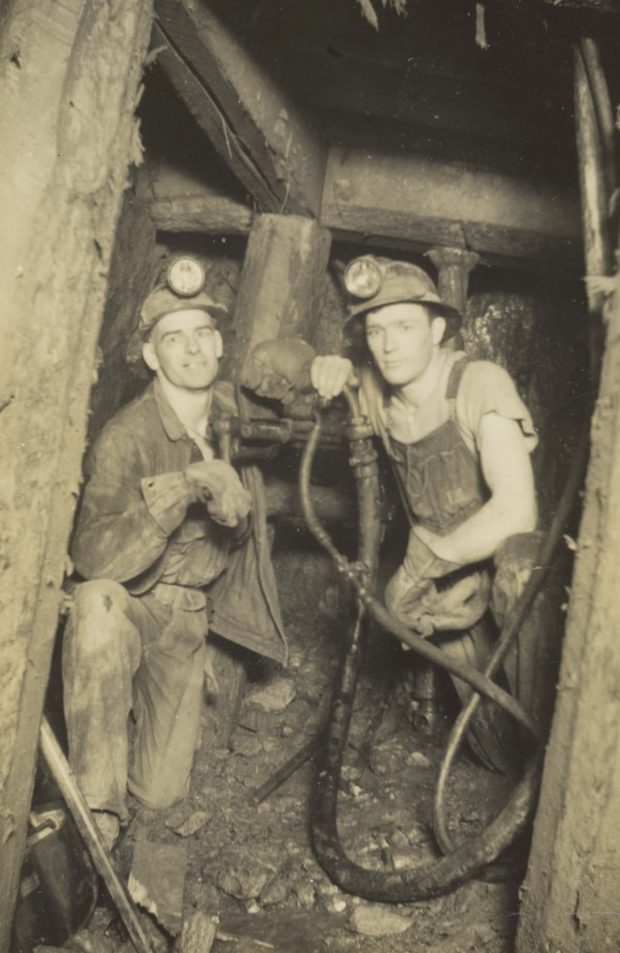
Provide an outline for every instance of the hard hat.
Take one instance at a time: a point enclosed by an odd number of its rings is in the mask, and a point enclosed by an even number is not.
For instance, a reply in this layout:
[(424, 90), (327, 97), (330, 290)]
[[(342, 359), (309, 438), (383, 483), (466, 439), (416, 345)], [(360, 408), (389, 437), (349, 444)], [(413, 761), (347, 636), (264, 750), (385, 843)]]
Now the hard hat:
[(386, 305), (404, 302), (424, 303), (433, 313), (446, 319), (446, 329), (443, 337), (444, 341), (453, 336), (459, 329), (462, 323), (462, 317), (459, 311), (441, 300), (435, 283), (423, 269), (411, 263), (377, 256), (365, 255), (350, 262), (344, 272), (344, 284), (352, 300), (346, 320), (345, 325), (370, 311)]
[(142, 347), (149, 333), (161, 318), (174, 312), (196, 309), (212, 314), (217, 320), (230, 317), (229, 311), (203, 290), (206, 278), (205, 271), (201, 263), (195, 259), (187, 257), (173, 259), (168, 269), (165, 283), (158, 286), (147, 295), (140, 311), (139, 322), (129, 341), (127, 349), (127, 360), (130, 365), (140, 365), (142, 356)]
[(224, 307), (216, 302), (204, 290), (192, 296), (181, 297), (167, 287), (158, 287), (147, 296), (140, 312), (140, 319), (138, 329), (141, 333), (144, 340), (148, 333), (163, 316), (176, 312), (195, 309), (206, 311), (219, 319), (228, 317), (228, 313)]

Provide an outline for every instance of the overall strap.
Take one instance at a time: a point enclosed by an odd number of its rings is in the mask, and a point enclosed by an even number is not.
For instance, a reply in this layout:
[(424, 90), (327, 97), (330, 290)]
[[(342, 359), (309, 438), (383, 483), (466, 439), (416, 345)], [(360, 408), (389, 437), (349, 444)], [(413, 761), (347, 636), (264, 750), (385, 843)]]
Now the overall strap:
[(391, 467), (399, 493), (410, 527), (413, 528), (416, 523), (407, 495), (405, 487), (402, 480), (400, 472), (394, 461), (390, 455), (389, 458)]
[(449, 419), (456, 422), (456, 400), (461, 380), (465, 371), (471, 362), (471, 359), (465, 356), (456, 361), (450, 372), (446, 388), (445, 396), (449, 406)]

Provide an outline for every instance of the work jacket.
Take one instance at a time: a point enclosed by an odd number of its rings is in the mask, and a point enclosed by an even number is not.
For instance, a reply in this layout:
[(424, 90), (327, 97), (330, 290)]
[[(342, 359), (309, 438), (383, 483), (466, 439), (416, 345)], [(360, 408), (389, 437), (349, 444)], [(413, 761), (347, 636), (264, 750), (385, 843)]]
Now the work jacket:
[[(267, 534), (265, 501), (261, 473), (254, 467), (241, 467), (240, 478), (252, 495), (251, 533), (245, 538), (213, 521), (202, 505), (194, 504), (184, 473), (189, 464), (203, 459), (200, 451), (166, 399), (156, 379), (141, 396), (124, 408), (107, 424), (87, 457), (85, 491), (70, 552), (77, 571), (86, 579), (107, 578), (121, 583), (136, 597), (151, 592), (164, 602), (189, 611), (200, 610), (209, 604), (211, 628), (221, 636), (280, 662), (285, 662), (287, 651)], [(215, 382), (212, 415), (236, 412), (233, 387), (225, 382)]]

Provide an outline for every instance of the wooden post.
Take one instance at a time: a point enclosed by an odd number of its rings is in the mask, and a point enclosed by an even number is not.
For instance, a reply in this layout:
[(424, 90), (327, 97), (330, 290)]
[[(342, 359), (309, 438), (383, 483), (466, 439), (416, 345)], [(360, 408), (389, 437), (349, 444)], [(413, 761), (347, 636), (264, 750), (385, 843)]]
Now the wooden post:
[(2, 212), (0, 274), (0, 439), (4, 452), (0, 499), (0, 603), (2, 607), (0, 712), (0, 953), (8, 948), (30, 804), (40, 719), (57, 622), (68, 540), (78, 493), (88, 402), (115, 230), (129, 162), (141, 154), (134, 114), (151, 24), (151, 4), (142, 0), (117, 0), (113, 5), (92, 0), (15, 0), (4, 13), (0, 38), (0, 83), (2, 87), (0, 197)]
[[(605, 169), (605, 154), (596, 116), (596, 111), (581, 49), (575, 47), (575, 116), (580, 186), (586, 276), (604, 276), (611, 274), (612, 256), (609, 225), (609, 199)], [(596, 381), (603, 348), (603, 329), (601, 321), (603, 295), (596, 285), (588, 283), (587, 292), (590, 321), (590, 366), (592, 379)]]
[(251, 229), (236, 299), (235, 312), (235, 329), (237, 337), (235, 358), (236, 366), (241, 367), (247, 355), (255, 345), (270, 338), (298, 335), (310, 340), (320, 305), (331, 241), (330, 233), (315, 221), (304, 217), (264, 214), (256, 217)]
[[(438, 290), (443, 301), (457, 309), (465, 320), (469, 274), (480, 261), (480, 254), (458, 247), (435, 247), (427, 253), (438, 272)], [(452, 349), (463, 348), (463, 336), (459, 331), (451, 340), (450, 345)]]
[(154, 46), (159, 49), (158, 60), (200, 127), (208, 136), (216, 150), (263, 211), (317, 215), (319, 208), (327, 148), (318, 138), (302, 113), (284, 90), (248, 51), (237, 32), (232, 32), (210, 3), (197, 3), (190, 0), (156, 0), (156, 21), (153, 32)]
[(438, 287), (440, 296), (444, 301), (464, 314), (467, 302), (469, 276), (480, 260), (479, 254), (459, 247), (448, 247), (438, 246), (431, 249), (427, 254), (437, 269), (438, 273)]
[(548, 950), (566, 953), (589, 953), (620, 948), (620, 922), (618, 896), (620, 861), (620, 658), (620, 565), (617, 558), (620, 545), (620, 458), (617, 451), (620, 439), (620, 276), (616, 276), (614, 297), (606, 304), (607, 342), (603, 363), (599, 396), (591, 428), (592, 448), (563, 653), (555, 712), (545, 764), (542, 787), (527, 876), (525, 881), (517, 942), (517, 953)]

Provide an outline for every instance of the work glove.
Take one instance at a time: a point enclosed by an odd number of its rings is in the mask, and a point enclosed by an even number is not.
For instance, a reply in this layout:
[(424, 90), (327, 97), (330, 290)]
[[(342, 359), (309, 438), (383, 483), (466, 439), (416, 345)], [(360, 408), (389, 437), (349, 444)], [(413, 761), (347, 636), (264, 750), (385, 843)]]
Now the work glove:
[(412, 531), (410, 535), (406, 556), (402, 564), (388, 583), (385, 592), (385, 602), (388, 609), (400, 620), (422, 636), (428, 637), (435, 631), (468, 628), (481, 618), (488, 605), (490, 592), (490, 580), (487, 572), (475, 570), (470, 572), (458, 565), (436, 556), (428, 546)]
[(286, 403), (294, 398), (295, 393), (310, 388), (310, 368), (315, 357), (315, 351), (309, 344), (298, 336), (265, 341), (255, 346), (245, 363), (240, 378), (241, 384), (254, 392), (259, 396), (282, 401)]
[(237, 473), (231, 465), (222, 460), (193, 462), (185, 469), (185, 475), (193, 502), (204, 502), (210, 515), (217, 523), (229, 527), (235, 527), (249, 514), (251, 507), (251, 495), (242, 485)]
[(420, 607), (426, 624), (432, 626), (433, 631), (448, 631), (452, 630), (465, 631), (478, 622), (488, 607), (491, 589), (491, 580), (488, 572), (477, 570), (457, 577), (455, 581), (439, 586), (434, 582), (420, 600)]

